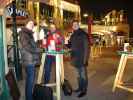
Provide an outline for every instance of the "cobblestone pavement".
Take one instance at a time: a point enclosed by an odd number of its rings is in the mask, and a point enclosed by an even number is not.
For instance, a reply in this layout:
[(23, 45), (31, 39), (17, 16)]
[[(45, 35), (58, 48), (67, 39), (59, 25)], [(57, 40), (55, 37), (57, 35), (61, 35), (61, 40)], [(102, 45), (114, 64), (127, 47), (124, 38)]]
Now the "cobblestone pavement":
[[(113, 83), (114, 81), (118, 66), (120, 57), (117, 53), (115, 49), (109, 48), (104, 48), (102, 49), (102, 53), (99, 57), (93, 58), (91, 57), (89, 61), (89, 65), (87, 69), (88, 73), (88, 81), (89, 79), (88, 86), (88, 90), (87, 95), (79, 99), (76, 93), (73, 93), (72, 96), (64, 96), (63, 92), (61, 95), (62, 100), (133, 100), (133, 93), (126, 91), (122, 89), (117, 88), (115, 92), (112, 92)], [(65, 74), (65, 78), (67, 78), (71, 84), (74, 89), (77, 87), (76, 74), (75, 70), (73, 66), (71, 66), (70, 62), (65, 61), (64, 64)], [(132, 68), (133, 63), (130, 59), (127, 65), (123, 79), (124, 82), (133, 82), (133, 75), (132, 70), (133, 72), (133, 66)], [(24, 81), (20, 81), (18, 84), (21, 91), (21, 100), (24, 100)], [(54, 75), (55, 74), (51, 75), (54, 76)]]

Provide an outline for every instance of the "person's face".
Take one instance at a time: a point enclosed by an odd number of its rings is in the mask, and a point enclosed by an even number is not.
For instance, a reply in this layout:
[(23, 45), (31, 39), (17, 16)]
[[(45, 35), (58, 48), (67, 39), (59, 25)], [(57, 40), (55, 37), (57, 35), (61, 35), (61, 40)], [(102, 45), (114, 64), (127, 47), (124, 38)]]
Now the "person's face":
[(74, 29), (72, 30), (78, 30), (79, 28), (79, 23), (77, 22), (73, 22), (72, 28)]
[(41, 22), (41, 26), (44, 27), (48, 27), (47, 22), (46, 24), (46, 20), (44, 20)]
[(33, 30), (34, 26), (34, 22), (33, 21), (29, 21), (26, 26), (29, 30)]
[(55, 32), (56, 30), (56, 28), (54, 24), (50, 25), (50, 30), (51, 32)]

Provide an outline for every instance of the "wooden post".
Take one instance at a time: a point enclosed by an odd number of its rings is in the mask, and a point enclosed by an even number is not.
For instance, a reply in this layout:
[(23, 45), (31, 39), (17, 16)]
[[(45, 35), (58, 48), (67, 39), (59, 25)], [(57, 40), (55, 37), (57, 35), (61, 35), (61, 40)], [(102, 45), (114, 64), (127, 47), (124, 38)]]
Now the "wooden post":
[(133, 54), (122, 54), (121, 57), (120, 61), (117, 72), (116, 77), (114, 81), (113, 87), (112, 90), (114, 92), (116, 88), (116, 87), (126, 90), (130, 92), (133, 92), (133, 88), (131, 88), (124, 86), (124, 83), (122, 82), (122, 78), (124, 74), (125, 66), (126, 68), (127, 59), (131, 58), (132, 60), (133, 58)]
[[(56, 83), (49, 83), (44, 85), (49, 86), (56, 86), (56, 94), (57, 100), (61, 100), (61, 93), (60, 88), (61, 90), (60, 85), (61, 87), (61, 82), (64, 82), (64, 73), (63, 58), (63, 54), (62, 54), (56, 53), (58, 54), (54, 54), (52, 55), (56, 57)], [(46, 55), (50, 55), (48, 53), (44, 53), (42, 56), (41, 64), (38, 74), (37, 83), (40, 84), (42, 79), (43, 73), (45, 69), (44, 68), (45, 59)]]
[(41, 63), (38, 74), (37, 83), (38, 84), (40, 84), (42, 82), (42, 78), (44, 71), (44, 67), (46, 55), (44, 52), (42, 55)]
[(57, 96), (57, 100), (61, 100), (61, 97), (60, 92), (61, 94), (60, 88), (60, 84), (61, 86), (60, 81), (61, 83), (60, 77), (60, 73), (61, 63), (60, 54), (56, 54), (56, 90)]

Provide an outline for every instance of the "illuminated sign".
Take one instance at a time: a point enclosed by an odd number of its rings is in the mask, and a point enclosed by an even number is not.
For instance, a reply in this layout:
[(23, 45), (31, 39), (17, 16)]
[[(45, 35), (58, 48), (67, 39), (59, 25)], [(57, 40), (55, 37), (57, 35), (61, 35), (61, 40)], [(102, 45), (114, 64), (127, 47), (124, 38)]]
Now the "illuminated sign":
[[(25, 10), (21, 9), (16, 9), (16, 16), (28, 16), (28, 14)], [(6, 13), (7, 11), (7, 16), (11, 16), (13, 14), (13, 10), (12, 6), (8, 6), (6, 10), (7, 10)]]

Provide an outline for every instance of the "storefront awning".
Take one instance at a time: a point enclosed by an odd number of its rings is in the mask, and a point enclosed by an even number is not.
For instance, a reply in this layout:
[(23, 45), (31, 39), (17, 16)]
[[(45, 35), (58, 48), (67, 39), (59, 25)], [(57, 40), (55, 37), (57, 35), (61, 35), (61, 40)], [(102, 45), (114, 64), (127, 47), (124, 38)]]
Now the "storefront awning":
[[(71, 3), (66, 1), (61, 1), (61, 5), (58, 6), (58, 7), (68, 11), (76, 12), (80, 12), (80, 6), (76, 4)], [(40, 0), (41, 3), (44, 3), (49, 5), (54, 6), (54, 0)]]

